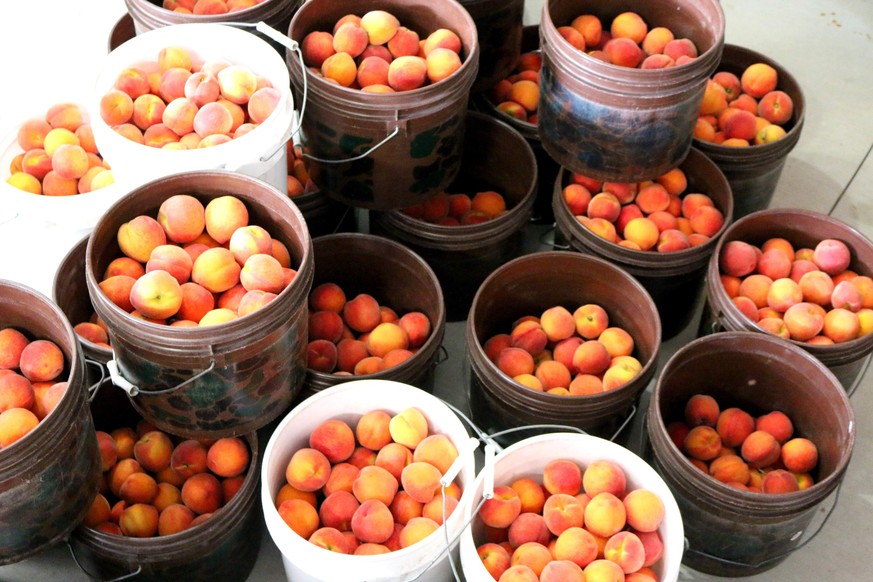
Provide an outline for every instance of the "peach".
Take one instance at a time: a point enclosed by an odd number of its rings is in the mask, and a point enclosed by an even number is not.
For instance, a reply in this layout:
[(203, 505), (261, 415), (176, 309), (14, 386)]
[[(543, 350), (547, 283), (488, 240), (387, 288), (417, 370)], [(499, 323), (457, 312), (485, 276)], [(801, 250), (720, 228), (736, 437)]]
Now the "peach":
[(521, 511), (521, 501), (516, 491), (510, 487), (506, 486), (495, 486), (493, 497), (484, 501), (478, 513), (479, 517), (486, 526), (497, 528), (508, 528), (511, 524), (519, 515)]
[(803, 294), (799, 284), (787, 277), (775, 280), (768, 289), (767, 296), (767, 305), (773, 309), (780, 312), (784, 312), (793, 305), (799, 303), (803, 300)]
[[(461, 61), (458, 53), (446, 48), (434, 48), (427, 56), (425, 60), (427, 79), (432, 83), (436, 83), (450, 76), (461, 67)], [(537, 85), (537, 101), (539, 91)]]
[(535, 374), (534, 378), (538, 381), (540, 388), (547, 391), (553, 388), (568, 388), (571, 381), (571, 374), (567, 367), (560, 362), (553, 360), (545, 360), (536, 366)]
[(248, 210), (240, 199), (230, 195), (216, 197), (208, 202), (204, 210), (204, 220), (206, 232), (216, 243), (221, 244), (228, 243), (235, 229), (247, 225), (249, 219)]
[[(412, 498), (406, 491), (398, 491), (389, 507), (393, 516), (395, 522), (404, 525), (411, 519), (415, 517), (419, 517), (423, 515), (424, 504)], [(442, 499), (433, 498), (440, 501)]]
[[(420, 39), (418, 33), (403, 26), (399, 26), (396, 31), (393, 37), (387, 41), (387, 44), (383, 46), (371, 45), (367, 48), (372, 50), (373, 54), (381, 58), (389, 63), (395, 58), (402, 56), (419, 56), (420, 44)], [(379, 48), (384, 49), (387, 47), (387, 51), (380, 51)]]
[[(187, 98), (181, 97), (171, 101), (166, 105), (161, 118), (161, 122), (178, 136), (182, 137), (194, 131), (194, 121), (195, 117), (199, 111), (198, 106), (191, 100)], [(203, 119), (201, 116), (201, 123)]]
[(592, 497), (600, 492), (607, 491), (620, 498), (625, 497), (626, 477), (620, 466), (613, 462), (608, 460), (598, 460), (589, 464), (583, 474), (582, 486), (586, 494)]
[(289, 484), (302, 491), (315, 491), (323, 487), (327, 481), (330, 471), (330, 460), (321, 452), (312, 448), (301, 448), (293, 454), (286, 468), (286, 478)]
[(137, 503), (152, 503), (158, 492), (158, 485), (152, 476), (143, 472), (136, 472), (129, 475), (121, 484), (119, 488), (119, 496), (129, 505)]
[(394, 520), (390, 510), (382, 501), (371, 499), (362, 503), (354, 513), (351, 519), (351, 529), (357, 539), (366, 543), (382, 543), (388, 540), (394, 530)]
[(744, 278), (740, 284), (739, 295), (747, 297), (751, 299), (757, 308), (768, 307), (769, 288), (773, 284), (773, 280), (765, 275), (755, 273)]
[(618, 14), (612, 21), (610, 31), (613, 38), (628, 38), (637, 44), (641, 44), (645, 39), (648, 32), (648, 26), (641, 16), (635, 12), (629, 11)]
[(174, 444), (167, 434), (158, 430), (154, 430), (146, 433), (137, 440), (133, 448), (133, 453), (134, 457), (144, 469), (156, 473), (169, 466), (172, 453), (174, 449)]
[(831, 298), (834, 291), (835, 285), (831, 276), (824, 272), (819, 270), (813, 265), (813, 269), (803, 273), (797, 281), (802, 293), (804, 301), (824, 306), (828, 306), (831, 302)]
[(484, 343), (482, 347), (487, 358), (496, 365), (497, 365), (498, 358), (503, 349), (511, 347), (511, 335), (504, 333), (496, 334), (488, 338)]
[(557, 28), (557, 32), (572, 46), (579, 51), (585, 51), (586, 47), (584, 36), (577, 30), (569, 26), (561, 26)]
[(381, 321), (381, 316), (378, 303), (371, 294), (361, 293), (345, 303), (342, 308), (342, 316), (347, 325), (354, 331), (363, 333), (368, 332), (375, 328)]
[(459, 36), (449, 29), (441, 28), (431, 33), (424, 39), (423, 50), (425, 57), (436, 48), (446, 48), (460, 54), (462, 48), (462, 44)]
[(102, 292), (106, 295), (109, 300), (123, 310), (129, 312), (133, 310), (130, 300), (130, 292), (136, 280), (132, 277), (125, 275), (115, 275), (103, 280), (98, 284)]
[(376, 356), (369, 356), (362, 359), (356, 364), (352, 374), (357, 376), (374, 374), (382, 371), (386, 369), (386, 365), (383, 358)]
[(523, 564), (519, 564), (515, 565), (512, 565), (500, 575), (498, 582), (537, 582), (539, 578), (535, 571), (528, 566)]
[(553, 554), (555, 560), (567, 560), (583, 568), (598, 557), (598, 549), (597, 542), (592, 534), (582, 527), (570, 527), (561, 532), (556, 539), (554, 547)]
[(18, 366), (22, 375), (31, 382), (45, 382), (55, 380), (64, 369), (64, 354), (56, 344), (50, 340), (41, 339), (30, 342), (21, 350)]
[(798, 437), (789, 440), (782, 445), (781, 454), (781, 459), (787, 470), (799, 473), (808, 473), (818, 464), (818, 450), (815, 444), (809, 439)]
[(138, 503), (126, 507), (121, 514), (118, 525), (125, 536), (145, 538), (154, 536), (158, 532), (159, 514), (155, 507), (146, 503)]
[(608, 327), (609, 321), (608, 315), (602, 307), (596, 304), (585, 304), (576, 309), (573, 314), (576, 326), (576, 332), (585, 339), (595, 339)]
[(720, 411), (718, 403), (712, 396), (704, 394), (695, 394), (688, 399), (684, 411), (684, 418), (689, 427), (704, 425), (712, 427), (716, 427)]
[(773, 411), (761, 416), (756, 419), (756, 430), (767, 432), (772, 435), (781, 444), (790, 439), (793, 434), (793, 425), (789, 417), (784, 413), (780, 411)]
[(396, 442), (391, 442), (384, 446), (376, 453), (372, 453), (374, 458), (374, 464), (385, 469), (390, 473), (399, 481), (404, 467), (413, 462), (413, 453), (405, 446)]
[(600, 44), (602, 31), (602, 24), (599, 18), (593, 15), (585, 14), (577, 17), (571, 22), (571, 26), (581, 33), (585, 39), (586, 46), (590, 47), (594, 47)]
[(860, 290), (855, 285), (854, 280), (844, 280), (835, 285), (834, 289), (831, 295), (830, 303), (833, 308), (842, 308), (853, 312), (857, 312), (862, 308), (864, 300)]
[(781, 447), (775, 437), (769, 433), (761, 430), (756, 430), (745, 439), (741, 447), (741, 453), (742, 457), (749, 465), (752, 469), (767, 467), (780, 458)]
[(581, 491), (582, 485), (582, 471), (578, 465), (573, 461), (568, 459), (555, 459), (546, 464), (543, 470), (543, 486), (546, 491), (552, 494), (563, 493), (570, 495), (575, 495)]
[(550, 532), (542, 515), (534, 513), (526, 513), (522, 512), (511, 524), (508, 531), (508, 539), (510, 544), (513, 548), (517, 548), (523, 544), (529, 542), (536, 542), (542, 545), (548, 544), (550, 537)]
[(348, 543), (342, 532), (334, 528), (326, 527), (322, 527), (313, 532), (308, 539), (309, 542), (328, 551), (345, 554), (349, 554), (348, 547)]
[(142, 468), (136, 460), (132, 458), (125, 458), (118, 461), (110, 470), (107, 476), (108, 487), (111, 492), (117, 496), (120, 496), (120, 490), (121, 486), (130, 475), (143, 472)]
[(190, 75), (186, 78), (182, 90), (182, 95), (175, 96), (174, 99), (165, 99), (168, 103), (180, 97), (184, 97), (196, 106), (201, 107), (208, 103), (217, 101), (220, 94), (220, 87), (217, 79), (214, 75), (204, 72), (201, 70)]
[(498, 580), (503, 573), (511, 567), (511, 557), (509, 552), (505, 548), (495, 543), (487, 542), (476, 547), (476, 552), (485, 568), (494, 580)]
[(354, 555), (376, 555), (388, 553), (391, 551), (384, 544), (362, 543), (353, 552)]
[(857, 313), (858, 323), (858, 337), (863, 337), (873, 332), (873, 309), (869, 308), (863, 308)]
[(693, 426), (683, 441), (683, 448), (688, 455), (698, 460), (707, 461), (712, 459), (719, 455), (721, 447), (721, 439), (717, 431), (710, 426), (705, 424)]
[(539, 320), (526, 320), (514, 325), (510, 334), (511, 346), (515, 348), (519, 348), (524, 350), (534, 357), (539, 356), (545, 349), (549, 341), (548, 337)]
[(603, 492), (593, 496), (584, 511), (584, 524), (586, 529), (594, 535), (608, 538), (623, 529), (626, 523), (626, 510), (621, 500), (609, 492)]
[[(182, 303), (182, 294), (181, 287), (177, 279), (171, 274), (164, 270), (151, 270), (135, 281), (130, 292), (130, 301), (134, 309), (147, 318), (156, 319), (166, 319), (176, 314)], [(190, 260), (189, 256), (179, 249), (186, 259)]]
[(747, 436), (755, 430), (755, 421), (750, 414), (739, 408), (732, 407), (722, 410), (718, 417), (716, 429), (721, 439), (723, 445), (730, 447), (735, 447), (740, 446)]
[(163, 511), (166, 507), (177, 503), (181, 504), (181, 491), (176, 485), (166, 482), (157, 482), (157, 487), (158, 491), (152, 502), (159, 511)]
[(154, 219), (145, 215), (139, 215), (119, 227), (117, 237), (119, 246), (123, 254), (142, 263), (146, 263), (155, 247), (166, 244), (166, 235), (160, 224)]
[(18, 189), (35, 194), (42, 194), (42, 186), (38, 178), (22, 171), (13, 171), (12, 175), (7, 179), (6, 183)]
[(243, 473), (249, 465), (249, 453), (247, 445), (239, 437), (224, 437), (215, 441), (207, 450), (207, 468), (215, 474), (221, 477), (234, 477)]
[(727, 484), (731, 484), (736, 483), (744, 485), (748, 484), (750, 479), (750, 469), (746, 462), (740, 457), (734, 454), (725, 454), (712, 460), (708, 468), (708, 472), (711, 476), (720, 481)]
[(545, 494), (541, 485), (532, 479), (528, 478), (519, 478), (511, 483), (511, 488), (515, 490), (518, 495), (521, 502), (521, 513), (541, 513), (545, 502)]
[(421, 503), (427, 503), (435, 497), (441, 486), (440, 481), (442, 473), (439, 469), (427, 462), (421, 461), (413, 461), (402, 469), (400, 480), (404, 490), (415, 500)]
[(740, 79), (742, 90), (755, 99), (759, 99), (771, 91), (775, 90), (778, 82), (778, 73), (774, 68), (765, 63), (754, 63), (746, 68), (741, 75)]
[(585, 215), (592, 196), (589, 190), (580, 184), (570, 184), (562, 189), (562, 195), (569, 211), (574, 215)]
[(193, 263), (191, 275), (191, 280), (213, 293), (220, 293), (232, 288), (240, 282), (241, 269), (230, 250), (220, 247), (206, 249)]
[(799, 341), (806, 341), (815, 337), (822, 331), (824, 324), (824, 317), (816, 305), (806, 302), (800, 302), (788, 308), (782, 317), (789, 334), (790, 338)]
[(406, 548), (424, 539), (438, 529), (439, 525), (434, 521), (428, 518), (422, 517), (417, 517), (411, 519), (403, 528), (400, 532), (399, 539), (400, 548)]
[(22, 375), (10, 371), (0, 376), (0, 412), (14, 408), (32, 409), (35, 401), (35, 395), (34, 388), (30, 381)]
[(785, 339), (790, 339), (790, 332), (782, 319), (777, 317), (766, 317), (758, 320), (757, 325), (765, 331), (772, 334)]
[(371, 56), (362, 60), (358, 66), (356, 80), (361, 88), (373, 85), (386, 85), (388, 82), (388, 71), (389, 65), (387, 61), (377, 56)]
[(611, 64), (632, 68), (636, 68), (642, 61), (645, 57), (643, 50), (632, 40), (626, 37), (620, 37), (611, 39), (605, 43), (602, 49)]
[(676, 38), (670, 41), (664, 46), (663, 53), (673, 59), (678, 66), (685, 62), (698, 56), (698, 51), (696, 45), (689, 38)]
[(78, 179), (63, 179), (55, 171), (50, 171), (44, 176), (42, 186), (44, 196), (70, 196), (78, 193)]
[(303, 39), (300, 45), (305, 65), (308, 67), (313, 67), (320, 68), (325, 59), (336, 52), (333, 46), (333, 34), (323, 31), (314, 31), (307, 34)]
[(773, 90), (768, 92), (759, 99), (757, 110), (758, 114), (772, 124), (781, 125), (785, 124), (791, 119), (793, 112), (793, 102), (791, 98), (787, 93), (777, 90)]
[(623, 500), (628, 524), (635, 530), (639, 532), (656, 532), (665, 515), (665, 508), (659, 496), (648, 489), (635, 489), (626, 495)]
[(449, 437), (443, 434), (433, 434), (428, 436), (420, 442), (413, 452), (413, 461), (418, 462), (426, 462), (436, 467), (441, 474), (445, 474), (458, 456), (458, 452), (456, 447)]
[(120, 460), (127, 458), (133, 458), (133, 448), (139, 437), (133, 429), (129, 427), (121, 427), (110, 432), (110, 436), (115, 440), (117, 459)]
[[(191, 257), (185, 250), (178, 246), (168, 244), (158, 246), (153, 249), (147, 262), (145, 268), (146, 273), (160, 270), (169, 273), (181, 285), (189, 280), (193, 264)], [(142, 277), (136, 280), (140, 281)]]
[(773, 124), (770, 124), (759, 127), (753, 140), (754, 145), (760, 145), (775, 142), (787, 135), (785, 129), (780, 126)]
[(209, 450), (197, 440), (189, 439), (181, 442), (175, 446), (170, 458), (170, 467), (180, 476), (186, 479), (203, 472), (207, 471), (207, 455)]
[(798, 491), (799, 487), (795, 476), (789, 471), (782, 469), (776, 469), (766, 473), (763, 478), (761, 488), (764, 493), (788, 493)]
[(822, 333), (827, 337), (837, 343), (847, 342), (857, 338), (860, 331), (860, 322), (858, 314), (847, 309), (837, 307), (828, 311), (824, 317), (824, 321)]
[(330, 419), (320, 423), (309, 435), (309, 446), (321, 452), (333, 464), (345, 461), (350, 457), (355, 448), (355, 435), (350, 426), (342, 420)]
[(617, 564), (625, 574), (629, 574), (638, 570), (642, 567), (645, 561), (645, 550), (642, 542), (636, 534), (629, 531), (621, 531), (610, 537), (607, 541), (604, 547), (604, 558)]
[(551, 533), (558, 536), (567, 529), (575, 527), (582, 527), (584, 523), (585, 507), (574, 495), (562, 493), (555, 493), (546, 498), (543, 509), (544, 524)]
[(609, 352), (604, 344), (596, 340), (588, 340), (579, 345), (573, 355), (573, 364), (575, 368), (579, 373), (596, 375), (605, 371), (609, 366), (611, 358)]
[(318, 511), (319, 522), (322, 526), (327, 527), (335, 528), (341, 531), (348, 531), (351, 527), (351, 521), (353, 516), (361, 504), (350, 492), (343, 490), (339, 490), (331, 493), (324, 499)]
[(757, 266), (758, 260), (758, 252), (754, 246), (742, 241), (735, 240), (725, 243), (719, 259), (719, 265), (722, 273), (733, 276), (743, 277), (754, 272)]
[(390, 504), (398, 489), (398, 479), (393, 476), (389, 471), (382, 467), (377, 465), (374, 465), (361, 468), (356, 479), (352, 483), (352, 491), (355, 497), (361, 502), (371, 499), (377, 499), (383, 502), (386, 506)]
[(427, 79), (427, 63), (425, 59), (418, 56), (403, 56), (395, 58), (389, 65), (388, 76), (388, 85), (396, 91), (404, 91), (416, 89), (424, 85)]
[(322, 493), (327, 496), (336, 491), (343, 490), (352, 493), (353, 487), (353, 483), (359, 474), (360, 469), (348, 462), (342, 462), (333, 465), (327, 481), (322, 489)]
[[(216, 325), (232, 321), (238, 318), (240, 316), (235, 312), (226, 308), (216, 308), (205, 313), (197, 325), (202, 326)], [(178, 322), (174, 322), (175, 326)]]

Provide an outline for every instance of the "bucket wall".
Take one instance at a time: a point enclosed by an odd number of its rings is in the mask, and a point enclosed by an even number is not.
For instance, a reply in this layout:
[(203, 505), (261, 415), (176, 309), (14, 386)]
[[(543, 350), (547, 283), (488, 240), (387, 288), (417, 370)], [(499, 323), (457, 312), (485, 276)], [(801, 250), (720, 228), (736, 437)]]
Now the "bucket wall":
[[(682, 562), (694, 569), (717, 576), (749, 576), (763, 572), (779, 564), (803, 541), (805, 533), (821, 502), (835, 490), (842, 479), (852, 452), (855, 436), (854, 417), (851, 405), (833, 374), (812, 356), (795, 346), (771, 336), (746, 332), (725, 332), (697, 339), (677, 351), (664, 367), (655, 386), (649, 405), (647, 430), (656, 467), (672, 490), (682, 512), (688, 545)], [(808, 438), (818, 445), (819, 457), (814, 484), (806, 489), (790, 493), (770, 494), (738, 490), (703, 473), (689, 462), (672, 442), (666, 430), (667, 424), (682, 417), (686, 402), (695, 393), (709, 394), (717, 400), (721, 409), (736, 405), (754, 416), (781, 409), (792, 420), (796, 435)]]

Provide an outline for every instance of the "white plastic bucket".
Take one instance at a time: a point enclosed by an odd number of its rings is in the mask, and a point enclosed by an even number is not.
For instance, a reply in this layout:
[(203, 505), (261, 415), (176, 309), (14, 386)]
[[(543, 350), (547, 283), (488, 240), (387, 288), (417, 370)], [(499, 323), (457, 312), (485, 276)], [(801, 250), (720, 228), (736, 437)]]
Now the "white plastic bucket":
[[(469, 436), (463, 423), (441, 400), (413, 386), (389, 380), (367, 379), (348, 382), (325, 389), (300, 403), (282, 420), (273, 433), (265, 449), (261, 480), (261, 496), (266, 525), (272, 539), (281, 552), (287, 579), (292, 582), (385, 582), (389, 581), (443, 582), (453, 577), (446, 550), (446, 526), (450, 542), (461, 532), (475, 472), (473, 452), (467, 445)], [(285, 482), (285, 469), (294, 451), (308, 446), (308, 438), (313, 429), (326, 419), (340, 419), (352, 425), (367, 411), (378, 409), (394, 414), (408, 407), (419, 408), (428, 419), (430, 434), (441, 433), (447, 435), (466, 459), (457, 478), (463, 492), (460, 502), (446, 523), (425, 539), (409, 547), (385, 554), (360, 556), (333, 553), (312, 544), (294, 532), (279, 516), (275, 502), (278, 491)], [(452, 550), (453, 560), (457, 560), (457, 544)]]
[[(659, 496), (665, 506), (665, 516), (658, 531), (664, 544), (664, 551), (660, 560), (652, 567), (661, 582), (675, 582), (678, 578), (684, 546), (684, 529), (678, 506), (668, 486), (656, 471), (637, 455), (622, 446), (598, 437), (574, 433), (550, 433), (522, 440), (500, 452), (494, 459), (494, 486), (508, 485), (517, 479), (526, 478), (541, 480), (544, 467), (554, 459), (568, 459), (576, 462), (583, 469), (593, 462), (599, 460), (610, 460), (618, 464), (626, 475), (628, 491), (639, 488), (648, 489)], [(483, 539), (483, 525), (480, 519), (475, 519), (462, 535), (460, 545), (461, 565), (467, 581), (476, 582), (493, 580), (477, 554), (475, 539)], [(468, 492), (471, 500), (464, 508), (464, 520), (469, 521), (482, 495), (486, 474), (482, 470)]]
[(108, 55), (94, 87), (90, 110), (98, 113), (101, 97), (112, 88), (119, 73), (126, 68), (147, 61), (156, 61), (160, 49), (170, 46), (187, 48), (203, 60), (225, 59), (233, 64), (244, 66), (256, 74), (266, 77), (282, 95), (276, 110), (254, 130), (227, 143), (196, 150), (165, 150), (136, 143), (118, 134), (95, 113), (92, 124), (95, 141), (105, 160), (112, 166), (116, 181), (130, 189), (161, 177), (177, 173), (199, 170), (222, 169), (233, 171), (261, 179), (282, 191), (287, 191), (286, 142), (289, 138), (294, 117), (294, 106), (287, 67), (278, 52), (265, 41), (250, 33), (227, 25), (198, 23), (165, 26), (138, 35), (118, 47)]

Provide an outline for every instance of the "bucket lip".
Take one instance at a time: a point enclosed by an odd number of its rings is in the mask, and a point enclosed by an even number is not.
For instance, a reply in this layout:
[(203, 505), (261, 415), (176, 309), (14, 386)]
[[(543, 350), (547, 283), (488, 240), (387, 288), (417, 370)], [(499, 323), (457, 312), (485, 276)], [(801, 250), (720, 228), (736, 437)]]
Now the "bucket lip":
[(179, 14), (165, 8), (160, 4), (146, 0), (124, 0), (127, 8), (131, 15), (135, 13), (145, 14), (153, 17), (159, 22), (174, 25), (174, 19), (182, 19), (186, 23), (189, 19), (197, 23), (229, 23), (242, 20), (249, 16), (253, 17), (258, 16), (268, 17), (280, 12), (288, 2), (284, 0), (263, 0), (259, 3), (247, 8), (231, 13), (225, 13), (216, 15), (208, 14)]
[[(540, 403), (549, 410), (579, 407), (590, 411), (592, 405), (606, 401), (604, 407), (623, 397), (631, 398), (638, 392), (643, 390), (654, 375), (657, 368), (662, 334), (662, 327), (655, 304), (647, 290), (633, 277), (625, 271), (601, 258), (572, 251), (557, 250), (559, 251), (542, 251), (523, 255), (511, 260), (494, 270), (482, 283), (473, 298), (465, 327), (465, 332), (468, 349), (473, 351), (476, 357), (469, 358), (472, 367), (487, 370), (499, 378), (507, 380), (497, 387), (497, 391), (504, 395), (520, 397), (518, 401), (528, 405), (535, 403)], [(483, 291), (489, 287), (495, 285), (495, 280), (508, 270), (515, 268), (518, 264), (529, 263), (539, 264), (551, 257), (567, 258), (582, 265), (593, 263), (612, 271), (643, 296), (649, 298), (649, 311), (654, 314), (653, 322), (656, 332), (652, 354), (635, 377), (625, 384), (607, 392), (588, 395), (561, 395), (531, 390), (512, 380), (502, 372), (496, 366), (485, 354), (482, 342), (476, 333), (477, 311)], [(649, 378), (644, 382), (634, 382)]]
[[(806, 99), (802, 88), (794, 76), (783, 66), (768, 56), (747, 47), (735, 44), (725, 43), (718, 69), (726, 58), (735, 57), (739, 59), (766, 63), (775, 68), (780, 79), (777, 90), (783, 85), (783, 79), (787, 79), (788, 83), (792, 88), (792, 98), (795, 102), (794, 112), (791, 129), (779, 140), (764, 144), (751, 144), (747, 147), (740, 148), (732, 147), (705, 141), (696, 137), (692, 137), (693, 145), (711, 155), (743, 158), (748, 157), (757, 157), (768, 153), (777, 156), (787, 155), (795, 146), (800, 137), (801, 130), (805, 119)], [(800, 104), (799, 113), (796, 104)]]
[(112, 551), (125, 552), (126, 558), (134, 560), (138, 558), (144, 563), (159, 563), (160, 559), (173, 560), (175, 552), (182, 555), (190, 554), (193, 543), (202, 544), (214, 542), (216, 538), (224, 538), (233, 533), (233, 528), (228, 528), (246, 515), (257, 500), (263, 456), (259, 448), (257, 433), (253, 432), (238, 436), (245, 440), (250, 450), (250, 462), (242, 487), (231, 500), (216, 511), (210, 519), (194, 527), (173, 534), (156, 536), (145, 538), (122, 536), (112, 534), (81, 524), (76, 526), (72, 534), (86, 544), (109, 547)]
[(719, 184), (728, 194), (726, 204), (720, 208), (724, 218), (721, 228), (707, 241), (700, 245), (681, 250), (662, 253), (655, 250), (644, 251), (628, 248), (602, 238), (585, 227), (570, 212), (561, 195), (564, 185), (564, 177), (572, 171), (562, 165), (556, 177), (552, 208), (558, 224), (562, 224), (577, 238), (582, 240), (602, 254), (632, 267), (664, 269), (668, 268), (677, 269), (681, 272), (690, 272), (705, 266), (709, 262), (709, 258), (733, 223), (732, 217), (734, 208), (733, 194), (729, 182), (720, 168), (699, 149), (691, 147), (684, 161), (676, 167), (680, 167), (693, 158), (695, 162), (707, 166), (720, 177)]
[[(768, 208), (753, 212), (735, 221), (721, 236), (709, 260), (706, 286), (709, 292), (716, 301), (717, 313), (722, 314), (726, 308), (744, 328), (757, 334), (772, 335), (757, 324), (746, 318), (732, 305), (723, 286), (716, 283), (720, 274), (719, 258), (726, 243), (744, 239), (731, 236), (738, 230), (749, 223), (768, 217), (787, 218), (798, 216), (827, 223), (837, 229), (844, 230), (865, 243), (873, 251), (873, 241), (852, 226), (833, 217), (813, 210), (797, 208)], [(863, 354), (873, 351), (873, 333), (847, 341), (830, 345), (814, 345), (788, 338), (775, 338), (779, 341), (787, 342), (800, 348), (831, 364), (841, 354), (848, 352), (852, 354)]]
[[(261, 465), (261, 479), (260, 488), (261, 502), (267, 523), (267, 529), (270, 530), (271, 515), (274, 519), (279, 519), (273, 494), (267, 478), (268, 460), (272, 460), (281, 436), (298, 416), (302, 415), (306, 409), (325, 399), (338, 398), (348, 391), (356, 391), (374, 393), (380, 392), (383, 396), (396, 397), (402, 393), (414, 394), (416, 399), (428, 401), (433, 407), (442, 408), (458, 422), (459, 427), (469, 434), (460, 417), (444, 401), (429, 393), (409, 384), (389, 379), (373, 379), (361, 378), (335, 385), (321, 390), (294, 406), (281, 420), (274, 430), (264, 450), (264, 461)], [(354, 556), (332, 553), (328, 554), (327, 550), (314, 546), (312, 551), (331, 559), (360, 565), (376, 563), (387, 560), (401, 559), (418, 551), (422, 541), (433, 539), (429, 536), (423, 540), (406, 548), (385, 554), (362, 556)], [(463, 510), (463, 506), (468, 505), (472, 490), (472, 484), (475, 479), (475, 469), (471, 469), (470, 483), (465, 484), (458, 506)], [(385, 409), (396, 405), (373, 401), (373, 409)], [(444, 524), (431, 535), (437, 535), (446, 528)], [(430, 427), (430, 417), (427, 410), (422, 410), (427, 418)], [(306, 543), (305, 539), (298, 536), (300, 543)], [(398, 410), (407, 406), (396, 404)], [(443, 435), (447, 432), (445, 428), (440, 428)], [(459, 474), (464, 474), (464, 466)], [(463, 512), (458, 513), (459, 520)]]
[(666, 436), (666, 425), (659, 406), (659, 400), (666, 377), (690, 353), (694, 353), (703, 346), (714, 345), (725, 351), (741, 342), (771, 349), (788, 350), (817, 368), (834, 390), (833, 398), (841, 400), (850, 419), (846, 428), (846, 450), (842, 453), (846, 460), (845, 466), (817, 481), (807, 489), (783, 494), (764, 494), (759, 492), (738, 490), (713, 478), (695, 480), (705, 492), (712, 494), (726, 494), (721, 501), (730, 506), (754, 507), (762, 511), (783, 511), (783, 502), (792, 503), (811, 498), (816, 503), (828, 495), (845, 472), (854, 448), (856, 437), (855, 413), (847, 394), (834, 374), (810, 353), (773, 335), (748, 331), (725, 331), (696, 338), (678, 349), (666, 362), (654, 385), (648, 411), (648, 417), (657, 420), (648, 422), (649, 437), (665, 443), (666, 453), (674, 463), (683, 467), (682, 472), (686, 475), (693, 475), (700, 470), (692, 466)]
[[(662, 572), (662, 580), (673, 580), (678, 573), (684, 548), (685, 532), (684, 524), (678, 504), (671, 488), (667, 482), (652, 465), (632, 450), (619, 444), (597, 436), (572, 432), (552, 432), (526, 438), (516, 442), (499, 452), (494, 459), (494, 486), (500, 484), (499, 477), (496, 473), (497, 465), (520, 450), (541, 444), (554, 445), (555, 452), (554, 459), (567, 457), (567, 448), (571, 447), (589, 451), (598, 451), (596, 458), (618, 462), (624, 472), (633, 478), (628, 480), (637, 484), (637, 488), (644, 488), (652, 490), (652, 482), (666, 509), (666, 515), (674, 518), (670, 525), (675, 528), (669, 539), (664, 539), (665, 549), (669, 541), (671, 549), (676, 550), (675, 563), (675, 572)], [(464, 555), (474, 557), (475, 545), (471, 526), (466, 527), (461, 537), (460, 544), (462, 559)], [(480, 489), (487, 475), (483, 470), (478, 472), (469, 489), (475, 493)], [(472, 520), (475, 505), (471, 503), (464, 508), (464, 522)], [(633, 464), (630, 468), (615, 460), (616, 455)]]
[[(61, 279), (60, 275), (67, 268), (75, 268), (70, 265), (79, 253), (84, 257), (88, 239), (90, 238), (90, 232), (81, 238), (80, 241), (73, 245), (60, 261), (52, 283), (52, 299), (56, 305), (60, 305), (61, 295), (59, 287)], [(96, 354), (106, 362), (113, 357), (113, 349), (97, 345), (84, 337), (76, 334), (76, 338), (83, 347)], [(70, 321), (75, 334), (75, 324)], [(84, 263), (82, 266), (84, 272)], [(90, 296), (88, 300), (90, 305)], [(88, 354), (84, 354), (86, 358)]]
[(701, 53), (693, 60), (673, 67), (658, 69), (645, 69), (624, 67), (601, 61), (575, 48), (557, 32), (557, 26), (552, 19), (549, 7), (554, 0), (544, 0), (540, 24), (540, 35), (542, 46), (554, 46), (556, 53), (576, 66), (580, 66), (578, 59), (584, 64), (587, 73), (595, 78), (608, 79), (614, 82), (622, 82), (613, 80), (616, 75), (626, 78), (626, 86), (636, 95), (642, 87), (662, 87), (667, 83), (681, 81), (688, 77), (695, 78), (701, 76), (703, 71), (692, 70), (701, 63), (707, 62), (705, 70), (711, 72), (721, 55), (726, 27), (726, 19), (720, 1), (708, 0), (710, 7), (716, 11), (715, 27), (715, 42), (705, 51)]
[[(218, 324), (202, 327), (177, 327), (158, 324), (135, 318), (107, 299), (103, 303), (109, 314), (128, 324), (142, 325), (145, 332), (158, 337), (165, 342), (181, 342), (187, 345), (190, 341), (197, 345), (204, 341), (213, 339), (216, 334), (230, 334), (251, 330), (253, 324), (268, 325), (275, 322), (273, 316), (274, 308), (302, 293), (311, 282), (313, 267), (311, 238), (307, 236), (301, 241), (302, 253), (294, 280), (278, 294), (276, 298), (261, 309), (242, 317)], [(133, 189), (113, 204), (102, 216), (95, 229), (107, 228), (109, 217), (119, 213), (118, 209), (132, 199), (145, 193), (157, 184), (170, 183), (174, 188), (176, 183), (189, 180), (192, 175), (205, 179), (227, 179), (247, 191), (255, 189), (269, 193), (290, 211), (297, 222), (305, 227), (305, 220), (297, 207), (287, 195), (283, 195), (271, 184), (247, 175), (227, 170), (199, 170), (188, 172), (181, 172), (160, 177)], [(86, 251), (86, 263), (85, 274), (88, 287), (99, 291), (99, 282), (93, 271), (93, 236), (89, 235)], [(203, 196), (203, 192), (192, 192), (186, 186), (184, 193)], [(212, 353), (212, 342), (207, 342), (208, 353)], [(214, 196), (226, 194), (237, 195), (233, 192), (227, 191)]]

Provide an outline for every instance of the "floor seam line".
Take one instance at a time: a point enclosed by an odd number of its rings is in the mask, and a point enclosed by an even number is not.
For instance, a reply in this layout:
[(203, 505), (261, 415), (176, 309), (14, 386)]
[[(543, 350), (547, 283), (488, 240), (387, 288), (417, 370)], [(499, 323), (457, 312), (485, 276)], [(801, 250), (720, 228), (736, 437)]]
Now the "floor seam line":
[(839, 205), (848, 190), (867, 161), (873, 151), (873, 144), (871, 144), (861, 161), (840, 193), (827, 214), (828, 216), (832, 216), (834, 212)]

